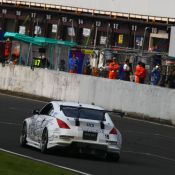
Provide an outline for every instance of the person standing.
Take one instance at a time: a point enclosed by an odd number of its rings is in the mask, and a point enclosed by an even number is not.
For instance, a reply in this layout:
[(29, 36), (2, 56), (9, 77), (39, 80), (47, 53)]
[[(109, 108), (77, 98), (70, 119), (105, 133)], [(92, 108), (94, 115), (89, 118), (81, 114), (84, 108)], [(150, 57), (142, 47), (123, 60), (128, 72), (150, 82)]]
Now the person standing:
[(69, 73), (77, 73), (78, 71), (78, 58), (77, 58), (75, 53), (73, 53), (72, 56), (69, 61)]
[(145, 66), (145, 63), (143, 63), (141, 64), (140, 73), (140, 83), (143, 84), (145, 83), (145, 79), (147, 74)]
[(135, 81), (136, 83), (140, 83), (140, 79), (141, 71), (142, 68), (141, 67), (142, 62), (138, 62), (137, 67), (136, 65), (135, 77)]
[(129, 59), (126, 59), (124, 66), (123, 64), (124, 78), (125, 81), (130, 81), (130, 75), (131, 69), (129, 63)]
[(116, 63), (116, 58), (113, 58), (111, 63), (109, 65), (109, 79), (116, 79), (117, 77), (117, 71), (119, 70), (119, 66), (117, 62)]
[(119, 78), (120, 80), (124, 80), (124, 69), (123, 68), (124, 64), (121, 64), (119, 67)]
[(173, 70), (171, 74), (168, 76), (167, 80), (168, 86), (169, 88), (173, 88), (174, 90), (175, 86), (175, 70)]
[(86, 75), (90, 75), (91, 73), (91, 69), (90, 58), (88, 57), (85, 62), (84, 67), (84, 71), (82, 72)]
[(156, 65), (151, 72), (151, 85), (158, 85), (158, 84), (160, 80), (161, 75), (160, 66), (158, 65)]

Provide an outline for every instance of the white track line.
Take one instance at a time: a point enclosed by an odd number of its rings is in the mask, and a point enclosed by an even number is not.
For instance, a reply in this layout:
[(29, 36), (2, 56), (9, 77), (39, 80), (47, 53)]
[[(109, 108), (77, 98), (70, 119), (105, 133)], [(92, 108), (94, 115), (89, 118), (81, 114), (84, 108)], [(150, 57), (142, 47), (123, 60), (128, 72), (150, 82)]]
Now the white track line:
[(21, 124), (9, 122), (6, 122), (0, 121), (0, 124), (9, 125), (21, 126)]
[(129, 151), (125, 150), (127, 151), (123, 151), (121, 152), (135, 154), (145, 156), (153, 157), (165, 160), (171, 161), (175, 163), (175, 159), (169, 158), (162, 156), (158, 156), (160, 155), (150, 153), (138, 152), (131, 151), (127, 150)]
[(142, 118), (139, 119), (138, 117), (138, 119), (136, 118), (129, 117), (125, 116), (124, 118), (128, 119), (129, 120), (133, 120), (137, 121), (151, 124), (161, 126), (172, 128), (175, 128), (175, 126), (170, 125), (161, 123), (154, 122), (146, 120)]
[(7, 96), (15, 98), (22, 99), (26, 100), (39, 102), (42, 103), (47, 103), (47, 102), (43, 100), (42, 102), (42, 100), (38, 100), (26, 97), (17, 96), (9, 94), (0, 93), (0, 95)]
[(140, 132), (129, 130), (125, 131), (122, 132), (124, 133), (129, 133), (136, 134), (143, 135), (147, 136), (145, 135), (150, 135), (150, 134), (157, 137), (169, 138), (170, 139), (175, 140), (175, 137), (171, 137), (166, 135), (164, 135), (157, 133), (150, 133), (144, 132)]
[(36, 161), (46, 164), (60, 168), (64, 168), (63, 169), (71, 171), (77, 173), (84, 175), (90, 175), (92, 174), (88, 174), (84, 172), (73, 169), (58, 165), (54, 164), (53, 163), (41, 160), (28, 156), (17, 153), (7, 150), (0, 148), (0, 151), (2, 151), (16, 155), (22, 157), (30, 159)]

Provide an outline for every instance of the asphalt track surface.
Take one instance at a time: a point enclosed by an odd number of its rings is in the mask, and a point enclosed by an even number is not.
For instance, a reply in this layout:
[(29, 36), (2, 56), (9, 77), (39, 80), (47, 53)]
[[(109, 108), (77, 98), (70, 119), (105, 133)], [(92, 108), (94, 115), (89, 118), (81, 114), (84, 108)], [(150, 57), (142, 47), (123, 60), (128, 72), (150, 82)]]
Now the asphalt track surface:
[(110, 162), (106, 160), (95, 157), (89, 156), (77, 155), (70, 155), (59, 151), (50, 153), (46, 155), (39, 152), (39, 150), (28, 147), (27, 148), (23, 148), (19, 146), (19, 138), (21, 126), (23, 119), (30, 116), (33, 109), (37, 108), (41, 108), (45, 103), (26, 99), (18, 98), (11, 96), (0, 94), (0, 148), (1, 148), (18, 153), (29, 156), (63, 166), (74, 169), (91, 174), (96, 175), (114, 175), (118, 174), (123, 175), (170, 175), (175, 174), (175, 128), (151, 123), (143, 121), (136, 120), (125, 118), (120, 118), (114, 115), (112, 118), (115, 124), (121, 132), (123, 137), (123, 144), (120, 161), (118, 163), (114, 162)]

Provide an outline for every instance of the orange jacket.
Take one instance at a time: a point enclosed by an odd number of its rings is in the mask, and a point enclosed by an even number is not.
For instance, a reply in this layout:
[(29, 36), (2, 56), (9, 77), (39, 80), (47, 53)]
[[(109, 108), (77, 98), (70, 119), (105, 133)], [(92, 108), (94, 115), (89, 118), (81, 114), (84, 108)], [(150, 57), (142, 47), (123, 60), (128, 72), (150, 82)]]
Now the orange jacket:
[(142, 68), (141, 65), (137, 65), (136, 67), (135, 76), (135, 81), (136, 83), (140, 83), (140, 79), (141, 77), (140, 76), (142, 72)]
[(142, 68), (139, 64), (138, 66), (137, 64), (136, 69), (135, 75), (139, 77), (140, 77), (142, 69)]
[(118, 68), (119, 70), (119, 65), (114, 61), (110, 63), (109, 66), (109, 71), (117, 72)]
[(114, 61), (110, 63), (109, 66), (109, 79), (116, 79), (117, 77), (117, 70), (119, 69), (119, 65)]

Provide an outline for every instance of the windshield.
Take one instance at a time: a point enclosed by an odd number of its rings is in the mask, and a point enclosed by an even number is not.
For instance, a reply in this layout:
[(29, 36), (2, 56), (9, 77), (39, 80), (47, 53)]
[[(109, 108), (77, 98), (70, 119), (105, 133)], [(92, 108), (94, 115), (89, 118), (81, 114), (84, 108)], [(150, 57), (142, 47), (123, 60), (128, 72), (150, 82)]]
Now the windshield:
[(85, 119), (94, 120), (98, 120), (103, 121), (104, 119), (104, 114), (105, 114), (103, 110), (93, 109), (88, 108), (84, 108), (80, 107), (82, 108), (76, 107), (62, 106), (62, 110), (64, 114), (68, 117), (77, 118)]

